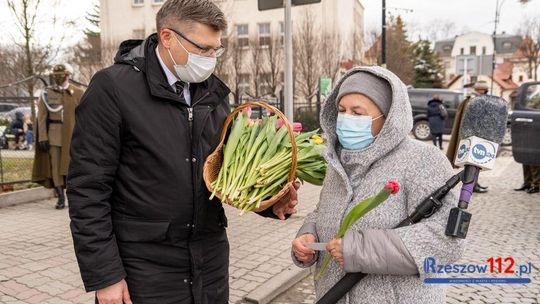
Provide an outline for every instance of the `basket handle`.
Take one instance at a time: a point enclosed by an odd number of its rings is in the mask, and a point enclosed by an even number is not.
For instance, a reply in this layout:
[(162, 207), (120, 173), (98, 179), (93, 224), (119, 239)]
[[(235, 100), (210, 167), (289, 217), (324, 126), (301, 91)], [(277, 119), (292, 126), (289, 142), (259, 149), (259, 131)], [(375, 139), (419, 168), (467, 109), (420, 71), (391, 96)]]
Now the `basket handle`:
[(228, 131), (228, 127), (234, 119), (237, 114), (246, 108), (256, 106), (264, 108), (276, 114), (280, 118), (282, 119), (284, 125), (288, 131), (292, 148), (291, 162), (291, 169), (289, 175), (289, 182), (293, 182), (296, 178), (297, 160), (297, 147), (294, 133), (292, 125), (281, 111), (275, 107), (264, 102), (258, 101), (250, 101), (252, 102), (247, 102), (235, 108), (227, 117), (224, 124), (223, 128), (221, 132), (221, 136), (220, 145), (224, 145), (225, 138)]

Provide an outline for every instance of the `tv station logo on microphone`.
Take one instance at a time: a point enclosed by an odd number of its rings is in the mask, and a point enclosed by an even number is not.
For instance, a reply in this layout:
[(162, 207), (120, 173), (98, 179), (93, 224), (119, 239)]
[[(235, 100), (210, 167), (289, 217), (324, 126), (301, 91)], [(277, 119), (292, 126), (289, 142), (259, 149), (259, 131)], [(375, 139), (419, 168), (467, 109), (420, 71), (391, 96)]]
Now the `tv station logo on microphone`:
[(457, 166), (472, 165), (477, 166), (481, 168), (489, 170), (493, 168), (498, 148), (498, 144), (483, 139), (478, 137), (473, 136), (465, 139), (462, 139), (459, 144), (459, 148), (456, 156), (455, 163)]

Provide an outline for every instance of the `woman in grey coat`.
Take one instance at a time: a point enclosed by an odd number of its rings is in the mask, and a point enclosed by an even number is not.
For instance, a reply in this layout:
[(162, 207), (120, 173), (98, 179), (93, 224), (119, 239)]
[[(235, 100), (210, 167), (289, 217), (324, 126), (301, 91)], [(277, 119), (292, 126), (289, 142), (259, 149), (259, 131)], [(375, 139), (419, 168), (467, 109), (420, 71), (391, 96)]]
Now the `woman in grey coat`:
[[(424, 273), (423, 264), (426, 257), (434, 257), (438, 263), (450, 263), (459, 259), (463, 251), (463, 241), (445, 236), (445, 228), (449, 212), (458, 202), (457, 188), (450, 192), (443, 201), (443, 207), (431, 217), (411, 226), (392, 229), (408, 216), (423, 199), (445, 183), (454, 173), (448, 160), (436, 147), (413, 140), (408, 136), (412, 128), (412, 112), (405, 85), (392, 73), (380, 67), (363, 67), (354, 69), (343, 77), (327, 100), (321, 112), (321, 126), (327, 139), (328, 148), (325, 157), (329, 165), (317, 209), (308, 215), (293, 244), (292, 252), (294, 263), (301, 267), (309, 267), (315, 263), (318, 272), (327, 253), (334, 256), (324, 275), (315, 282), (317, 299), (321, 298), (347, 272), (361, 272), (370, 274), (358, 283), (339, 303), (415, 303), (445, 303), (445, 286), (424, 284), (423, 279), (434, 275)], [(396, 179), (403, 189), (363, 217), (352, 226), (342, 239), (333, 240), (345, 215), (358, 202), (377, 193), (389, 179)], [(328, 242), (327, 251), (315, 252), (303, 245), (310, 242)]]

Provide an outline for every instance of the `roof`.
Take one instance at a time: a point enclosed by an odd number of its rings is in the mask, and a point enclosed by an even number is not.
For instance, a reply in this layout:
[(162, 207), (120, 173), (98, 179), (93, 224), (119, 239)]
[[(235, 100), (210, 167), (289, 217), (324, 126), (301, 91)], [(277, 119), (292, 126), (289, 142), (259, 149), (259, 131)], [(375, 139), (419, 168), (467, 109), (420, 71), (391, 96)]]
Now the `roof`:
[[(520, 47), (524, 38), (518, 35), (499, 34), (495, 36), (496, 53), (501, 54), (515, 53)], [(436, 41), (434, 47), (434, 51), (441, 57), (451, 57), (452, 49), (455, 43), (456, 37), (451, 39)]]
[(449, 80), (449, 81), (446, 85), (447, 88), (451, 86), (460, 79), (461, 79), (462, 75), (455, 75), (454, 77)]
[(509, 62), (504, 62), (506, 63), (498, 64), (494, 72), (493, 80), (504, 90), (517, 90), (518, 86), (512, 79), (512, 76), (513, 64)]
[(523, 39), (521, 36), (517, 35), (500, 34), (495, 36), (496, 53), (501, 54), (515, 53), (520, 47), (522, 43)]
[(434, 51), (441, 57), (450, 57), (451, 55), (452, 49), (454, 45), (455, 41), (455, 39), (447, 39), (449, 40), (444, 40), (436, 41), (434, 45)]

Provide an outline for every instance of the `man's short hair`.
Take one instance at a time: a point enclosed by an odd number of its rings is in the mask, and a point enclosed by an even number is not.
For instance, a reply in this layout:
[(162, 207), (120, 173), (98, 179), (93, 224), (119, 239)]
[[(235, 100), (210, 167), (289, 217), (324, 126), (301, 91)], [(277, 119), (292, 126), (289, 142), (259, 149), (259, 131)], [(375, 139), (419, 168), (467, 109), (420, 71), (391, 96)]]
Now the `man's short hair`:
[(192, 23), (196, 22), (208, 25), (216, 31), (225, 31), (227, 27), (227, 22), (220, 8), (210, 0), (167, 0), (159, 10), (156, 17), (156, 28), (159, 33), (162, 29), (177, 26), (181, 24), (188, 26)]

